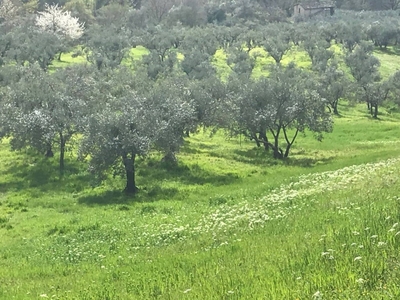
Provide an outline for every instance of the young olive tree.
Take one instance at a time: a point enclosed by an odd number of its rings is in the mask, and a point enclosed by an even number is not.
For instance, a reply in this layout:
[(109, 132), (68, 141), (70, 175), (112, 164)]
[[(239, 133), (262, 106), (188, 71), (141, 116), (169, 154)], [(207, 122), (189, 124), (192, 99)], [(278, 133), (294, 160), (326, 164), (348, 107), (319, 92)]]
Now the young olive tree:
[(389, 85), (386, 83), (380, 83), (381, 78), (379, 70), (380, 62), (372, 53), (374, 48), (372, 43), (363, 42), (351, 53), (350, 53), (345, 57), (345, 61), (355, 81), (356, 92), (367, 104), (367, 106), (374, 118), (377, 118), (378, 114), (378, 108), (387, 97), (389, 92)]
[(282, 25), (270, 25), (265, 28), (264, 36), (265, 36), (264, 42), (262, 44), (263, 47), (275, 61), (279, 65), (284, 55), (288, 52), (292, 45), (290, 40), (290, 36), (288, 32), (289, 28), (282, 27)]
[(338, 106), (339, 100), (344, 96), (347, 91), (349, 84), (348, 80), (343, 70), (340, 69), (337, 60), (332, 60), (323, 71), (319, 73), (319, 85), (318, 90), (320, 94), (323, 98), (327, 100), (330, 109), (332, 109), (335, 115), (339, 115)]
[(189, 89), (189, 81), (184, 77), (172, 77), (157, 81), (146, 97), (147, 99), (146, 104), (153, 113), (153, 115), (157, 121), (157, 127), (155, 135), (155, 146), (164, 153), (163, 161), (174, 164), (177, 162), (176, 155), (184, 141), (185, 132), (190, 129), (192, 125), (196, 122), (195, 107), (193, 97)]
[[(317, 139), (322, 139), (322, 132), (331, 132), (333, 122), (330, 115), (326, 110), (326, 100), (321, 97), (317, 91), (310, 75), (291, 64), (286, 68), (276, 66), (272, 68), (268, 78), (261, 78), (255, 81), (250, 78), (244, 90), (240, 92), (236, 97), (237, 121), (238, 126), (248, 131), (257, 140), (263, 143), (267, 150), (270, 146), (273, 150), (274, 158), (284, 158), (288, 157), (291, 148), (297, 137), (299, 132), (303, 132), (307, 129), (314, 133)], [(282, 150), (280, 142), (282, 134), (286, 143), (285, 150)], [(272, 134), (273, 143), (269, 142), (266, 134)]]

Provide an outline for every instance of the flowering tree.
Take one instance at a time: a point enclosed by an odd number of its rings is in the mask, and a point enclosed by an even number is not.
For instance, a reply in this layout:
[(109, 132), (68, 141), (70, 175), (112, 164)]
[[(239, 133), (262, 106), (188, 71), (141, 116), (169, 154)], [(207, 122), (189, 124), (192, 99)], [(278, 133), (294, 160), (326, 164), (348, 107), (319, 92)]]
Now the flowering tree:
[(14, 17), (18, 12), (18, 10), (20, 5), (19, 1), (9, 0), (0, 0), (0, 23), (2, 18), (4, 20), (6, 21)]
[[(70, 42), (79, 39), (83, 35), (84, 31), (84, 24), (80, 22), (78, 18), (71, 16), (71, 11), (65, 11), (57, 5), (50, 5), (46, 4), (44, 12), (39, 12), (36, 20), (36, 24), (41, 30), (55, 34), (61, 41), (66, 42)], [(60, 60), (62, 51), (60, 51), (60, 55), (58, 59)]]
[(36, 25), (40, 28), (45, 31), (53, 32), (62, 38), (68, 38), (74, 40), (79, 39), (83, 35), (84, 31), (84, 24), (80, 22), (78, 18), (71, 16), (71, 11), (64, 11), (57, 5), (50, 5), (46, 4), (45, 11), (39, 12), (36, 21)]

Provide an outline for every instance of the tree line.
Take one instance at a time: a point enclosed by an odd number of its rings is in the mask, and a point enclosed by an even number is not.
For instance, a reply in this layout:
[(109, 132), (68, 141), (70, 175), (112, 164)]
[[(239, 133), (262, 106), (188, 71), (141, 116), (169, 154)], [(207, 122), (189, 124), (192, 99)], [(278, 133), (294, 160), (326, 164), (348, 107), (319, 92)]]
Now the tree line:
[[(379, 72), (379, 61), (373, 54), (374, 47), (396, 46), (400, 38), (399, 23), (392, 13), (381, 13), (375, 16), (369, 13), (344, 14), (327, 19), (314, 19), (301, 22), (267, 22), (249, 18), (230, 18), (231, 23), (185, 24), (178, 18), (178, 23), (169, 23), (167, 16), (162, 26), (150, 24), (138, 9), (131, 9), (119, 4), (110, 4), (96, 10), (94, 21), (87, 25), (69, 11), (57, 5), (44, 5), (44, 10), (39, 12), (12, 12), (0, 23), (0, 138), (9, 138), (11, 148), (15, 150), (30, 148), (51, 158), (57, 152), (61, 174), (65, 166), (65, 154), (73, 143), (79, 142), (77, 156), (88, 162), (90, 171), (102, 179), (112, 170), (126, 179), (125, 192), (133, 193), (137, 191), (135, 176), (136, 159), (152, 151), (162, 151), (165, 162), (176, 163), (176, 156), (185, 139), (200, 128), (224, 129), (231, 135), (245, 135), (259, 147), (271, 152), (276, 159), (286, 159), (299, 133), (312, 132), (320, 141), (324, 132), (333, 130), (333, 114), (339, 114), (338, 103), (343, 97), (365, 102), (372, 116), (377, 119), (380, 106), (387, 100), (398, 101), (400, 75), (399, 71), (383, 81)], [(311, 62), (311, 68), (301, 68), (292, 63), (284, 65), (281, 60), (293, 48), (307, 53)], [(56, 69), (51, 67), (55, 60), (62, 60), (62, 53), (71, 52), (85, 58), (87, 62)], [(264, 67), (266, 76), (255, 77), (254, 72), (261, 50), (269, 55), (274, 62)], [(216, 52), (225, 52), (229, 74), (223, 78), (214, 63)], [(132, 55), (132, 49), (140, 45), (146, 48), (146, 54), (139, 58)], [(336, 54), (332, 47), (335, 43), (340, 52)], [(167, 14), (174, 14), (177, 10), (169, 10)]]

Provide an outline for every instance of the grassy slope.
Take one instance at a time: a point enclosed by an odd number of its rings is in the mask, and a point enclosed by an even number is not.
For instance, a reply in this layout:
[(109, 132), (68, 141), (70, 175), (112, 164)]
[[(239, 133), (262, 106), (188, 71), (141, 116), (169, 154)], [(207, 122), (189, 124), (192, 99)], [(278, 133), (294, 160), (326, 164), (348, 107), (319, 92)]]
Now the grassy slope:
[[(336, 119), (335, 130), (320, 144), (309, 135), (298, 137), (291, 158), (287, 162), (273, 161), (269, 154), (255, 148), (251, 142), (239, 138), (228, 140), (220, 133), (210, 139), (207, 133), (200, 133), (188, 139), (180, 155), (180, 166), (174, 170), (161, 165), (157, 152), (138, 163), (138, 182), (143, 191), (134, 199), (120, 195), (122, 180), (110, 178), (102, 187), (89, 188), (90, 178), (82, 165), (69, 156), (67, 177), (58, 179), (56, 159), (48, 161), (28, 153), (10, 153), (7, 143), (0, 144), (0, 243), (0, 299), (35, 299), (42, 295), (59, 299), (147, 299), (158, 297), (164, 299), (261, 299), (308, 299), (319, 290), (326, 299), (397, 299), (400, 295), (397, 284), (400, 262), (397, 256), (400, 244), (397, 223), (400, 219), (398, 169), (399, 161), (345, 170), (339, 174), (333, 173), (334, 181), (329, 181), (329, 175), (298, 178), (302, 174), (310, 174), (397, 157), (400, 140), (399, 115), (382, 112), (381, 121), (371, 120), (364, 105), (350, 107), (345, 103), (339, 108), (343, 115)], [(292, 196), (285, 191), (298, 191)], [(287, 186), (292, 182), (300, 182), (295, 186)], [(281, 196), (272, 200), (269, 195)]]

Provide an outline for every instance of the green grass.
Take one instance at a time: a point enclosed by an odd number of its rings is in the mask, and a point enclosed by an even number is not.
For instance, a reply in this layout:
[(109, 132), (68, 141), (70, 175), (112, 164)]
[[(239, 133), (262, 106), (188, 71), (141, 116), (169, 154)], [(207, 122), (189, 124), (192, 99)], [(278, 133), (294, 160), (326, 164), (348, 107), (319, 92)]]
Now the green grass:
[(28, 152), (9, 152), (7, 141), (0, 144), (0, 257), (0, 299), (35, 299), (45, 295), (58, 299), (309, 299), (318, 291), (327, 299), (397, 299), (400, 295), (397, 279), (399, 275), (400, 226), (394, 225), (400, 218), (399, 191), (399, 160), (385, 160), (398, 156), (400, 115), (382, 111), (381, 120), (372, 120), (363, 104), (353, 107), (343, 102), (340, 108), (342, 116), (336, 119), (335, 130), (320, 143), (313, 139), (311, 134), (299, 137), (288, 161), (271, 160), (271, 154), (254, 147), (253, 143), (242, 138), (227, 139), (222, 132), (210, 138), (208, 133), (199, 133), (187, 139), (179, 157), (179, 166), (172, 168), (160, 163), (160, 154), (155, 153), (138, 162), (138, 184), (142, 191), (134, 198), (122, 195), (123, 179), (110, 177), (102, 186), (90, 187), (91, 177), (86, 173), (84, 164), (77, 162), (72, 154), (67, 159), (66, 177), (60, 179), (57, 172), (57, 158), (48, 160)]
[(382, 77), (386, 79), (397, 71), (400, 70), (399, 61), (400, 57), (400, 53), (398, 49), (393, 47), (388, 47), (388, 49), (386, 50), (375, 49), (374, 55), (379, 59), (381, 63), (380, 70)]

